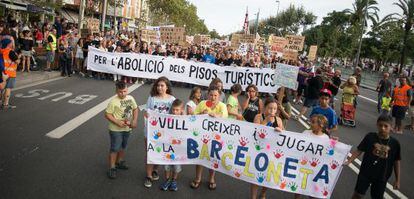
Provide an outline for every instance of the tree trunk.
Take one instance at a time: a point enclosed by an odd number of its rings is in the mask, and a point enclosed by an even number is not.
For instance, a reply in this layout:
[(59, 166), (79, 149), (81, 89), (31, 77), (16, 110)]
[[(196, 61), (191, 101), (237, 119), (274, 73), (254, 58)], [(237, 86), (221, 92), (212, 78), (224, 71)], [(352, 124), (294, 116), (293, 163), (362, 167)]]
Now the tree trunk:
[(405, 25), (405, 29), (403, 41), (403, 46), (401, 54), (400, 65), (398, 72), (400, 75), (401, 73), (405, 63), (407, 46), (408, 36), (409, 36), (412, 24), (410, 23), (406, 23)]

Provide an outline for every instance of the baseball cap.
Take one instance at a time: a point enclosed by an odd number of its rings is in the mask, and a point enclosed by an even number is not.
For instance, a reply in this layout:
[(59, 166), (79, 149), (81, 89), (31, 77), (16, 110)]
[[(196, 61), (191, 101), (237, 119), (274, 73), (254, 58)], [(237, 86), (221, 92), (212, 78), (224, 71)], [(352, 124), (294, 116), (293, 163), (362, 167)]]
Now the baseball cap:
[(320, 92), (320, 95), (323, 96), (327, 96), (332, 97), (332, 92), (329, 90), (325, 88), (326, 89), (322, 89)]

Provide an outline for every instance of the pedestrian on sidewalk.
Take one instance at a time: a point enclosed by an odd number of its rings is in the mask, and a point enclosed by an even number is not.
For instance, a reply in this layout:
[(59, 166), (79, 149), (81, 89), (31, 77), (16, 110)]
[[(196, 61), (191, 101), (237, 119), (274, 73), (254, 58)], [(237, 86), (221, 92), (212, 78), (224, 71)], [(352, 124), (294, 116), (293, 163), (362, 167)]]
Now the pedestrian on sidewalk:
[(11, 89), (15, 87), (16, 76), (17, 66), (19, 62), (19, 57), (17, 53), (13, 50), (12, 51), (13, 45), (13, 44), (12, 40), (8, 39), (4, 39), (1, 41), (1, 45), (2, 49), (0, 50), (3, 57), (4, 66), (5, 74), (9, 77), (6, 81), (4, 92), (2, 92), (2, 109), (12, 109), (17, 107), (12, 105), (9, 102), (11, 94)]
[(47, 38), (46, 51), (47, 51), (46, 56), (46, 68), (43, 70), (50, 72), (51, 70), (51, 66), (54, 62), (55, 56), (55, 51), (57, 47), (56, 29), (53, 28), (49, 34)]
[(404, 119), (410, 103), (412, 98), (411, 86), (407, 85), (407, 80), (404, 76), (399, 78), (400, 83), (400, 87), (395, 87), (394, 90), (392, 100), (393, 106), (392, 111), (392, 115), (395, 119), (395, 128), (394, 126), (395, 133), (402, 134), (402, 122)]
[(377, 103), (378, 113), (381, 113), (382, 99), (385, 95), (387, 92), (391, 93), (392, 87), (392, 83), (389, 79), (389, 74), (390, 73), (387, 72), (383, 73), (383, 79), (380, 80), (377, 86), (376, 91), (378, 91), (378, 101)]
[(400, 171), (401, 151), (400, 144), (398, 140), (390, 136), (392, 129), (392, 117), (385, 115), (380, 115), (377, 121), (377, 125), (378, 133), (371, 132), (367, 134), (358, 146), (356, 151), (352, 151), (352, 155), (343, 165), (348, 165), (363, 153), (363, 158), (352, 198), (357, 199), (363, 198), (369, 187), (371, 191), (371, 198), (383, 198), (388, 180), (394, 170), (395, 177), (395, 181), (393, 184), (393, 188), (397, 190), (400, 188)]
[(22, 72), (26, 71), (29, 72), (30, 72), (31, 59), (32, 58), (34, 42), (33, 41), (30, 30), (24, 30), (23, 33), (23, 38), (21, 38), (21, 43), (22, 61)]
[(61, 69), (61, 76), (66, 76), (70, 77), (72, 73), (72, 48), (68, 43), (67, 39), (62, 39), (59, 45), (59, 65)]
[(138, 107), (135, 100), (132, 96), (128, 95), (128, 89), (125, 83), (121, 82), (117, 82), (115, 86), (116, 86), (116, 92), (117, 96), (112, 99), (109, 103), (106, 109), (105, 113), (105, 117), (109, 122), (108, 126), (109, 130), (110, 140), (109, 166), (109, 170), (107, 174), (110, 179), (115, 179), (116, 175), (117, 169), (125, 170), (129, 169), (124, 158), (129, 136), (130, 136), (132, 129), (137, 127)]

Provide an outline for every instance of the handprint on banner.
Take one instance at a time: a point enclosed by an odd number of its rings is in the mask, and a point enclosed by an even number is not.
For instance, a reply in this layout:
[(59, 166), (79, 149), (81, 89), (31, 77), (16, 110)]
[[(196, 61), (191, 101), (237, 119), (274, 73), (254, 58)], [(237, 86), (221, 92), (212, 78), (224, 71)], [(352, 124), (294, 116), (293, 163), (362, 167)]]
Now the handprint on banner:
[(267, 135), (267, 132), (263, 129), (262, 129), (258, 131), (258, 134), (261, 139), (265, 139)]
[(263, 150), (262, 143), (259, 141), (255, 142), (254, 143), (255, 149), (258, 151), (260, 151), (262, 148)]
[(232, 140), (227, 140), (227, 142), (226, 142), (228, 150), (232, 150), (234, 148), (233, 144), (234, 146), (234, 141)]
[(241, 137), (239, 140), (240, 145), (242, 146), (246, 146), (249, 142), (247, 138), (245, 137)]
[(152, 126), (156, 126), (157, 124), (157, 119), (155, 117), (151, 117), (149, 120), (149, 121)]
[(296, 192), (295, 191), (297, 190), (298, 186), (295, 182), (290, 182), (288, 186), (291, 190), (292, 191)]
[(319, 159), (315, 158), (312, 158), (312, 160), (310, 164), (312, 167), (316, 167), (320, 162)]
[(174, 160), (175, 158), (175, 154), (173, 153), (167, 153), (166, 156), (167, 159)]
[(332, 156), (334, 155), (334, 147), (332, 146), (328, 146), (326, 150), (327, 152), (326, 151), (327, 155)]
[(260, 172), (261, 173), (258, 173), (256, 178), (259, 183), (262, 183), (265, 179), (265, 178), (264, 174)]
[(274, 155), (276, 159), (278, 159), (284, 156), (284, 154), (282, 150), (278, 149), (272, 153), (274, 154)]
[(287, 184), (286, 180), (284, 179), (282, 179), (280, 185), (279, 184), (280, 189), (285, 189)]
[(189, 121), (191, 122), (195, 122), (196, 121), (196, 117), (197, 116), (193, 115), (189, 117)]
[(208, 135), (203, 135), (202, 141), (205, 145), (206, 144), (210, 141), (210, 136)]
[(193, 129), (193, 131), (192, 132), (194, 136), (198, 136), (199, 135), (199, 131), (197, 129)]
[(171, 138), (171, 144), (174, 145), (180, 145), (182, 143), (182, 139), (176, 138)]
[(301, 166), (302, 165), (306, 165), (308, 162), (308, 161), (307, 157), (303, 156), (300, 161)]
[(333, 170), (335, 170), (339, 165), (339, 163), (335, 160), (333, 160), (330, 165)]
[(157, 140), (162, 136), (161, 132), (160, 132), (157, 130), (156, 129), (153, 133), (153, 137), (156, 141)]
[(219, 165), (219, 161), (217, 160), (213, 160), (212, 163), (213, 168), (218, 169)]
[(162, 149), (162, 147), (160, 146), (158, 146), (155, 148), (158, 153), (160, 153)]
[(221, 137), (219, 134), (216, 134), (215, 133), (214, 138), (216, 141), (220, 141)]
[(241, 175), (241, 174), (240, 170), (236, 169), (234, 170), (234, 174), (238, 179)]
[(322, 192), (323, 196), (326, 196), (324, 197), (328, 196), (329, 192), (328, 193), (328, 188), (326, 187), (324, 187), (324, 190)]

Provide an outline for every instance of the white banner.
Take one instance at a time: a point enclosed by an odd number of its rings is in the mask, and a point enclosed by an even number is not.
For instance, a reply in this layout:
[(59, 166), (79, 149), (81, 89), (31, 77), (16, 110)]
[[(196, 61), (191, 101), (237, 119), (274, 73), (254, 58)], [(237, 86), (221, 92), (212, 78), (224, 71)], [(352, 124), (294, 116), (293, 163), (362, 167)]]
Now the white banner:
[(166, 165), (201, 165), (241, 180), (274, 189), (321, 198), (329, 198), (342, 171), (342, 165), (352, 147), (333, 140), (324, 140), (307, 137), (301, 134), (287, 131), (281, 133), (275, 132), (273, 128), (241, 121), (213, 118), (206, 115), (188, 116), (179, 116), (167, 115), (149, 111), (149, 117), (147, 121), (148, 142), (147, 151), (148, 163)]
[(298, 76), (299, 71), (299, 67), (289, 65), (285, 64), (278, 63), (276, 66), (275, 73), (276, 78), (274, 83), (277, 85), (283, 86), (291, 89), (296, 90), (298, 86), (297, 76)]
[(217, 77), (223, 81), (223, 85), (225, 89), (230, 89), (231, 86), (238, 83), (245, 89), (249, 84), (253, 84), (257, 86), (260, 92), (275, 93), (278, 87), (274, 82), (275, 77), (275, 73), (274, 69), (266, 68), (261, 69), (257, 68), (238, 67), (228, 66), (224, 67), (208, 63), (190, 61), (169, 57), (156, 56), (144, 54), (130, 53), (114, 53), (102, 51), (93, 47), (89, 47), (87, 66), (88, 70), (106, 73), (117, 74), (127, 76), (152, 79), (156, 79), (162, 76), (166, 76), (169, 80), (194, 84), (204, 86), (208, 86), (213, 79)]

